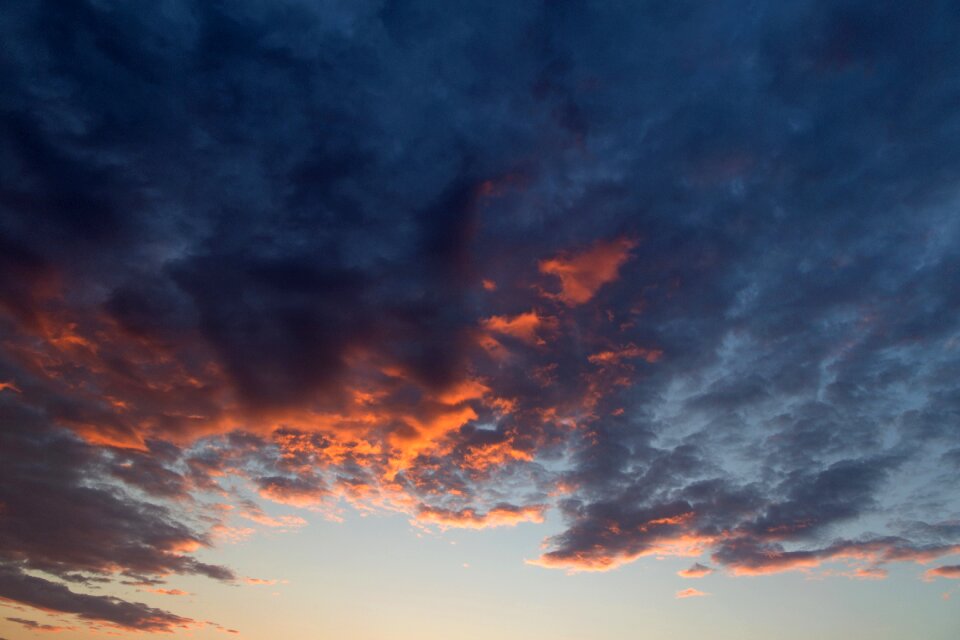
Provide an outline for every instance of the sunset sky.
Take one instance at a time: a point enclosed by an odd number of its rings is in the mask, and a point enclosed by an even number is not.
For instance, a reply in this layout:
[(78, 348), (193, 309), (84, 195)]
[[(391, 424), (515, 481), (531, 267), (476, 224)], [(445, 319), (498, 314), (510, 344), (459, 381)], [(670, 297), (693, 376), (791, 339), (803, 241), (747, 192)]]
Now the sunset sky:
[(152, 637), (371, 640), (956, 640), (960, 635), (960, 8), (956, 2), (570, 1), (240, 0), (19, 0), (0, 4), (0, 639)]

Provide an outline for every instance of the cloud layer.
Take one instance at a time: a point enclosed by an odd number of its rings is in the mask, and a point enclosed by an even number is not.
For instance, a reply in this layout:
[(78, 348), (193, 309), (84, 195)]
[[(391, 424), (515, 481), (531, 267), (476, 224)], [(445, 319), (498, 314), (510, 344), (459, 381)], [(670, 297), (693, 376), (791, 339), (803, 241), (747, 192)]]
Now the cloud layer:
[[(95, 590), (98, 585), (156, 587), (176, 573), (234, 582), (234, 571), (200, 559), (209, 548), (256, 527), (297, 528), (300, 516), (270, 517), (262, 502), (331, 513), (340, 505), (404, 512), (419, 526), (479, 528), (541, 522), (555, 508), (564, 525), (529, 562), (570, 571), (607, 570), (646, 556), (684, 556), (695, 564), (681, 576), (752, 575), (840, 564), (852, 576), (881, 578), (890, 562), (928, 563), (960, 553), (960, 272), (957, 175), (960, 170), (959, 14), (952, 3), (807, 2), (785, 6), (523, 4), (496, 8), (424, 2), (197, 2), (180, 0), (141, 7), (95, 2), (21, 3), (1, 16), (0, 234), (0, 598), (91, 623), (144, 631), (167, 631), (203, 623)], [(956, 577), (949, 564), (928, 570), (927, 577)]]

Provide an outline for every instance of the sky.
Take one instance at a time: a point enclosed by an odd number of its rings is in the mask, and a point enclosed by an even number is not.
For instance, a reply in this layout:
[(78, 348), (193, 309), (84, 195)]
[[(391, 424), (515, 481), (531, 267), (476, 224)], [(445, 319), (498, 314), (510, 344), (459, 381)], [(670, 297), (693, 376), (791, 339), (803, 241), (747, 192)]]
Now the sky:
[(510, 640), (956, 638), (960, 628), (960, 10), (953, 1), (615, 1), (159, 0), (152, 2), (21, 0), (0, 9), (0, 522), (0, 639), (142, 637), (383, 640)]

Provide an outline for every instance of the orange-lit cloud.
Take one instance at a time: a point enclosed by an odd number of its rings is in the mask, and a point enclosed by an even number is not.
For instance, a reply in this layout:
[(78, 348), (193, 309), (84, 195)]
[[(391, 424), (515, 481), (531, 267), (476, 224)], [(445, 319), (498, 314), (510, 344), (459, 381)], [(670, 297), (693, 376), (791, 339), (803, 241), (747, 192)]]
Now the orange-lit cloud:
[(630, 252), (638, 244), (633, 240), (626, 238), (620, 238), (608, 241), (599, 241), (584, 251), (573, 253), (565, 253), (539, 262), (539, 272), (559, 278), (561, 287), (560, 292), (552, 295), (569, 306), (576, 306), (588, 302), (602, 286), (618, 279), (620, 267), (630, 258)]
[(695, 597), (701, 597), (708, 596), (711, 594), (692, 588), (688, 588), (675, 593), (675, 598), (680, 599)]
[(713, 573), (713, 569), (700, 563), (696, 563), (687, 569), (676, 572), (680, 577), (689, 578), (701, 578)]
[(813, 556), (805, 555), (799, 555), (795, 556), (783, 554), (772, 554), (763, 561), (747, 565), (734, 565), (729, 568), (729, 574), (736, 576), (755, 576), (768, 575), (793, 571), (801, 571), (819, 567), (822, 563), (821, 559)]
[(887, 570), (879, 567), (860, 567), (855, 569), (847, 575), (854, 578), (866, 580), (882, 580), (887, 578), (889, 573)]
[[(4, 79), (18, 99), (5, 103), (0, 191), (0, 594), (25, 605), (140, 634), (196, 628), (198, 622), (123, 599), (191, 592), (205, 603), (200, 578), (244, 584), (225, 563), (269, 545), (293, 545), (290, 532), (318, 518), (390, 513), (420, 533), (550, 522), (532, 563), (562, 571), (606, 571), (647, 557), (701, 586), (722, 578), (799, 571), (880, 580), (888, 563), (927, 563), (912, 573), (955, 579), (959, 524), (948, 474), (960, 469), (955, 417), (960, 320), (955, 286), (960, 225), (949, 212), (956, 110), (949, 105), (959, 65), (944, 55), (941, 37), (900, 37), (897, 15), (767, 14), (732, 44), (706, 38), (715, 10), (660, 25), (683, 55), (659, 52), (654, 41), (628, 72), (612, 47), (586, 60), (568, 60), (565, 18), (551, 6), (529, 19), (428, 9), (430, 26), (461, 39), (419, 37), (423, 21), (398, 11), (380, 19), (350, 12), (246, 10), (241, 2), (195, 17), (189, 11), (47, 11), (44, 3), (19, 3), (2, 30), (21, 72)], [(632, 9), (579, 13), (572, 29), (586, 50), (594, 41), (644, 41), (646, 27)], [(804, 85), (804, 108), (785, 129), (774, 118), (750, 127), (769, 101)], [(914, 11), (907, 22), (911, 36), (938, 35), (937, 15)], [(882, 86), (910, 99), (837, 100), (839, 78), (852, 97)], [(635, 119), (651, 112), (639, 84), (665, 86), (656, 109), (665, 116)], [(720, 85), (746, 88), (719, 112), (709, 99)], [(462, 41), (495, 32), (496, 60)], [(200, 34), (242, 44), (211, 52), (194, 44)], [(796, 71), (773, 85), (762, 78), (773, 64)], [(908, 76), (914, 60), (934, 60), (920, 82)], [(878, 194), (911, 207), (874, 207)], [(196, 76), (182, 83), (178, 69), (186, 61)]]
[(527, 451), (515, 449), (512, 439), (499, 442), (479, 445), (470, 448), (463, 458), (463, 467), (477, 471), (483, 471), (493, 466), (497, 466), (516, 461), (533, 461), (533, 455)]
[(237, 630), (226, 627), (213, 622), (207, 621), (206, 625), (213, 628), (217, 631), (222, 633), (231, 634), (237, 634), (241, 633)]
[(444, 404), (455, 405), (470, 400), (475, 400), (481, 398), (491, 390), (478, 380), (468, 379), (457, 384), (438, 395), (437, 399)]
[[(125, 332), (110, 318), (92, 313), (81, 321), (65, 312), (40, 313), (29, 339), (13, 340), (6, 350), (26, 374), (0, 385), (5, 401), (20, 401), (33, 409), (49, 409), (52, 422), (75, 433), (111, 461), (112, 478), (163, 500), (186, 502), (203, 491), (226, 496), (229, 478), (240, 478), (263, 499), (300, 508), (334, 510), (342, 502), (364, 512), (381, 508), (406, 514), (419, 526), (477, 529), (543, 522), (547, 505), (494, 504), (516, 486), (498, 481), (551, 448), (573, 450), (603, 445), (616, 418), (633, 409), (629, 396), (611, 396), (634, 383), (634, 361), (659, 362), (664, 351), (629, 341), (646, 339), (624, 333), (623, 309), (581, 309), (594, 318), (580, 323), (571, 311), (550, 303), (511, 299), (509, 309), (531, 309), (513, 316), (482, 307), (461, 320), (463, 330), (445, 348), (467, 345), (435, 379), (418, 370), (419, 344), (405, 354), (401, 329), (382, 342), (361, 340), (337, 355), (336, 379), (289, 401), (250, 406), (223, 356), (197, 342), (182, 350)], [(789, 571), (809, 571), (833, 560), (847, 563), (846, 571), (833, 574), (866, 579), (884, 578), (883, 562), (927, 562), (946, 553), (942, 548), (914, 548), (893, 543), (851, 543), (813, 551), (790, 551), (768, 543), (787, 540), (822, 524), (818, 518), (804, 516), (728, 531), (716, 526), (697, 527), (694, 508), (622, 520), (607, 517), (568, 547), (557, 544), (530, 564), (573, 571), (607, 571), (643, 557), (697, 557), (735, 539), (756, 536), (753, 547), (717, 562), (734, 575), (756, 575)], [(617, 280), (637, 243), (622, 238), (597, 243), (582, 251), (562, 253), (539, 263), (539, 273), (559, 279), (560, 292), (544, 294), (572, 308), (592, 301), (603, 286)], [(272, 516), (248, 505), (223, 512), (207, 531), (155, 544), (163, 561), (150, 566), (148, 573), (204, 573), (232, 580), (230, 572), (195, 561), (187, 556), (216, 541), (238, 541), (257, 533), (254, 528), (230, 526), (230, 517), (277, 529), (293, 529), (307, 522), (297, 515)], [(557, 503), (590, 501), (588, 483), (554, 477), (535, 480), (536, 489), (556, 487), (549, 497)], [(148, 615), (142, 625), (177, 629), (178, 620)], [(714, 570), (698, 563), (677, 575), (699, 579)], [(926, 577), (954, 578), (956, 566), (927, 570)], [(105, 561), (92, 569), (117, 575), (122, 568)], [(190, 446), (223, 448), (192, 459)], [(681, 486), (684, 466), (682, 461), (668, 475)], [(162, 595), (186, 595), (177, 589), (152, 589)], [(482, 280), (484, 290), (497, 291), (494, 281)], [(678, 598), (707, 594), (687, 589)], [(427, 351), (428, 364), (444, 355)], [(274, 584), (250, 578), (247, 584)], [(617, 326), (621, 334), (603, 335)]]
[(605, 572), (633, 562), (645, 554), (639, 553), (616, 555), (603, 553), (598, 551), (597, 553), (590, 553), (576, 552), (560, 557), (556, 555), (544, 554), (537, 558), (525, 560), (526, 564), (551, 569), (565, 569), (568, 573), (591, 572)]
[(265, 481), (259, 490), (259, 495), (264, 498), (280, 504), (284, 504), (297, 507), (308, 508), (320, 505), (329, 494), (324, 486), (314, 486), (307, 482), (303, 482), (298, 479), (294, 480), (280, 477), (274, 477)]
[[(610, 571), (631, 563), (643, 557), (698, 557), (715, 541), (715, 537), (690, 531), (674, 531), (650, 535), (642, 545), (635, 549), (631, 548), (619, 550), (617, 542), (609, 542), (607, 546), (598, 542), (592, 549), (563, 552), (554, 551), (545, 553), (535, 560), (527, 560), (528, 564), (549, 568), (563, 569), (570, 573)], [(624, 533), (614, 525), (608, 535), (615, 537)]]
[(924, 573), (925, 579), (930, 580), (937, 578), (960, 579), (960, 565), (948, 565), (929, 569)]
[(218, 542), (222, 541), (230, 543), (236, 543), (247, 539), (256, 533), (255, 529), (250, 527), (233, 527), (221, 524), (217, 524), (211, 528), (210, 534), (214, 540)]
[(537, 333), (542, 328), (550, 328), (556, 324), (555, 319), (549, 317), (543, 318), (535, 311), (530, 311), (513, 316), (495, 315), (481, 320), (481, 326), (491, 332), (512, 337), (527, 344), (536, 345), (544, 345), (544, 340)]
[(656, 349), (647, 349), (639, 347), (631, 343), (618, 349), (604, 351), (588, 356), (588, 361), (593, 364), (599, 365), (614, 364), (626, 359), (642, 359), (649, 363), (654, 363), (660, 360), (663, 354), (662, 350)]
[(565, 533), (548, 540), (546, 546), (553, 542), (559, 547), (543, 553), (539, 559), (527, 562), (544, 567), (565, 569), (570, 572), (591, 571), (608, 571), (646, 556), (671, 557), (698, 557), (718, 538), (714, 535), (698, 532), (694, 526), (696, 515), (685, 503), (674, 503), (644, 510), (628, 518), (604, 518), (601, 523), (583, 522), (582, 529), (575, 526)]

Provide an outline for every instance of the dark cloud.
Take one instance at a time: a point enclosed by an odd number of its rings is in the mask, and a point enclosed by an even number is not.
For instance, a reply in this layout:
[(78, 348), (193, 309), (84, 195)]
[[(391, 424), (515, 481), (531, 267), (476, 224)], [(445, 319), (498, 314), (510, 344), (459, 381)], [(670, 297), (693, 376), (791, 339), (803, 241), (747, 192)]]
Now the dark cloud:
[(866, 570), (875, 569), (878, 565), (890, 562), (915, 562), (924, 563), (941, 556), (956, 554), (960, 549), (957, 545), (916, 545), (902, 538), (884, 537), (860, 541), (838, 540), (825, 547), (800, 550), (787, 550), (779, 543), (760, 543), (749, 538), (740, 539), (722, 545), (712, 556), (715, 560), (728, 566), (734, 574), (759, 574), (817, 567), (820, 563), (836, 560), (853, 560), (866, 565)]
[(751, 533), (763, 537), (788, 539), (812, 534), (833, 523), (854, 518), (873, 506), (873, 499), (886, 475), (891, 462), (874, 459), (861, 460), (843, 460), (812, 476), (796, 473), (786, 478), (783, 483), (788, 493), (785, 499), (767, 504), (763, 515), (747, 526)]
[(25, 627), (33, 631), (46, 632), (57, 632), (66, 630), (66, 628), (53, 625), (43, 624), (27, 619), (12, 617), (6, 617), (7, 620)]
[(198, 531), (181, 510), (137, 498), (121, 484), (109, 482), (110, 474), (150, 496), (185, 499), (184, 479), (163, 464), (176, 459), (176, 447), (155, 443), (148, 453), (103, 451), (45, 423), (45, 418), (12, 403), (8, 398), (0, 398), (0, 412), (6, 426), (0, 438), (0, 563), (0, 597), (44, 609), (75, 614), (90, 621), (103, 621), (143, 631), (169, 630), (191, 623), (188, 619), (119, 598), (75, 592), (60, 583), (25, 573), (38, 571), (85, 588), (101, 587), (122, 576), (137, 582), (161, 582), (169, 573), (196, 574), (227, 581), (235, 579), (230, 569), (196, 560), (190, 553), (210, 544), (207, 534)]
[(194, 621), (143, 604), (127, 602), (115, 597), (77, 593), (60, 584), (26, 574), (9, 567), (0, 567), (0, 597), (44, 610), (73, 614), (84, 620), (109, 623), (127, 629), (145, 632), (171, 631), (190, 626)]
[[(62, 576), (75, 572), (110, 574), (119, 566), (128, 576), (172, 573), (199, 573), (218, 579), (232, 579), (230, 570), (198, 562), (184, 552), (209, 544), (205, 536), (182, 522), (178, 514), (164, 506), (135, 499), (120, 488), (103, 484), (97, 470), (103, 461), (96, 450), (57, 430), (45, 430), (28, 422), (28, 417), (9, 410), (4, 412), (12, 426), (3, 433), (3, 483), (0, 493), (4, 516), (0, 529), (0, 555), (6, 562), (21, 562), (27, 567)], [(154, 489), (153, 479), (148, 475), (156, 473), (156, 460), (151, 460), (146, 480), (135, 477), (131, 485)], [(121, 467), (128, 478), (138, 473), (137, 467)]]

